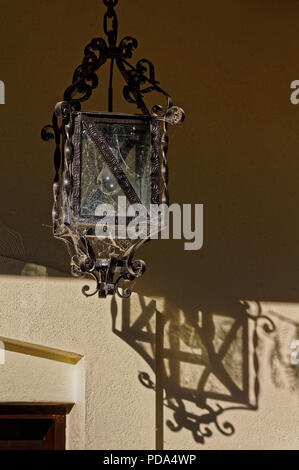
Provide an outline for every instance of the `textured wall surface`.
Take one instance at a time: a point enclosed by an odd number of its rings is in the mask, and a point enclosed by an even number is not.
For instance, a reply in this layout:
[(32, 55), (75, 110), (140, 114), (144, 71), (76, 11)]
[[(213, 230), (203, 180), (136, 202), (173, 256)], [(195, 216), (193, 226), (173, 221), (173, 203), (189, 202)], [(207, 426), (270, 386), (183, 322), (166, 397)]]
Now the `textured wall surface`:
[[(1, 291), (0, 310), (0, 330), (3, 337), (56, 349), (77, 354), (83, 357), (75, 366), (51, 359), (51, 349), (47, 358), (32, 357), (29, 345), (27, 353), (23, 354), (11, 351), (6, 353), (6, 363), (0, 366), (0, 401), (27, 401), (76, 403), (68, 418), (68, 448), (108, 449), (152, 449), (155, 444), (155, 394), (143, 386), (138, 379), (138, 372), (149, 372), (150, 369), (140, 356), (120, 338), (112, 333), (112, 325), (110, 300), (100, 302), (97, 298), (85, 299), (80, 290), (82, 285), (74, 280), (29, 276), (0, 276)], [(132, 309), (137, 314), (141, 307), (137, 299), (132, 298)], [(120, 303), (116, 314), (116, 321), (121, 315)]]
[[(0, 276), (1, 297), (0, 306), (0, 324), (1, 338), (7, 348), (5, 362), (0, 367), (0, 402), (44, 402), (75, 403), (67, 419), (67, 446), (71, 449), (151, 449), (162, 446), (166, 449), (257, 449), (298, 448), (299, 408), (298, 366), (290, 365), (291, 343), (298, 334), (298, 304), (262, 303), (251, 302), (199, 311), (196, 322), (202, 328), (196, 331), (193, 319), (181, 311), (170, 310), (164, 299), (158, 299), (157, 306), (162, 313), (156, 323), (156, 302), (133, 294), (131, 301), (85, 299), (81, 294), (82, 281), (31, 274), (36, 272), (45, 273), (46, 269), (39, 266), (25, 268), (19, 263), (24, 275)], [(227, 352), (221, 360), (232, 381), (242, 390), (242, 395), (227, 380), (225, 372), (215, 358), (207, 340), (211, 333), (215, 352), (220, 353), (227, 338)], [(210, 378), (201, 386), (201, 378), (210, 367)], [(275, 331), (265, 332), (263, 324), (275, 325)], [(256, 323), (257, 314), (270, 317)], [(164, 405), (158, 394), (163, 388), (165, 396)], [(160, 344), (155, 357), (155, 343), (158, 337)], [(255, 329), (258, 336), (258, 344), (253, 341)], [(258, 394), (254, 389), (258, 380)], [(15, 260), (11, 269), (17, 269)], [(223, 411), (216, 415), (220, 405)], [(205, 395), (205, 401), (197, 400)], [(186, 396), (188, 389), (193, 392)]]

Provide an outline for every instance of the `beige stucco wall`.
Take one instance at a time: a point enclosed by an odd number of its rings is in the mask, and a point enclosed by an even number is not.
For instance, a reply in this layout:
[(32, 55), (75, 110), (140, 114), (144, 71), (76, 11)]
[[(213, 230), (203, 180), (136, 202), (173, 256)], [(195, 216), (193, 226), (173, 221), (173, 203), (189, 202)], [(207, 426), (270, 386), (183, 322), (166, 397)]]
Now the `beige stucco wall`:
[[(86, 299), (81, 293), (82, 282), (71, 279), (13, 275), (0, 277), (1, 298), (0, 303), (0, 327), (1, 337), (5, 344), (5, 338), (23, 343), (23, 353), (10, 351), (6, 352), (6, 363), (0, 366), (0, 402), (49, 402), (76, 403), (67, 419), (67, 444), (69, 449), (83, 448), (94, 449), (121, 449), (132, 448), (141, 449), (154, 448), (155, 436), (154, 406), (155, 394), (142, 386), (138, 379), (138, 371), (150, 371), (148, 366), (137, 353), (111, 331), (111, 316), (110, 299), (101, 301), (97, 298)], [(140, 308), (139, 303), (133, 297), (132, 304), (134, 310)], [(75, 353), (70, 356), (75, 364), (70, 364), (69, 353)], [(34, 357), (30, 347), (31, 343), (34, 347)]]
[[(275, 332), (267, 334), (263, 329), (263, 320), (257, 328), (258, 338), (257, 352), (259, 389), (257, 410), (249, 410), (243, 405), (236, 404), (236, 409), (228, 410), (219, 416), (218, 421), (221, 429), (225, 432), (225, 422), (235, 429), (231, 435), (226, 436), (218, 429), (213, 422), (207, 426), (211, 432), (211, 436), (204, 436), (205, 422), (201, 426), (204, 441), (202, 445), (195, 441), (190, 429), (183, 429), (178, 432), (173, 432), (166, 423), (168, 421), (175, 423), (173, 412), (166, 407), (164, 414), (164, 449), (171, 449), (275, 449), (299, 449), (299, 366), (291, 365), (290, 359), (294, 337), (298, 337), (299, 304), (260, 302), (261, 315), (266, 315), (274, 322)], [(255, 404), (254, 389), (255, 372), (253, 361), (254, 350), (253, 345), (254, 321), (249, 321), (248, 351), (249, 385), (250, 403)], [(181, 378), (189, 381), (201, 373), (199, 365), (195, 366), (191, 371), (182, 364), (181, 369)], [(234, 403), (218, 400), (207, 400), (215, 410), (217, 403), (225, 407), (234, 407)], [(193, 404), (188, 403), (186, 408), (189, 412), (199, 415), (206, 412), (199, 409)], [(248, 302), (250, 314), (257, 315), (257, 302)], [(274, 347), (279, 344), (278, 349)]]

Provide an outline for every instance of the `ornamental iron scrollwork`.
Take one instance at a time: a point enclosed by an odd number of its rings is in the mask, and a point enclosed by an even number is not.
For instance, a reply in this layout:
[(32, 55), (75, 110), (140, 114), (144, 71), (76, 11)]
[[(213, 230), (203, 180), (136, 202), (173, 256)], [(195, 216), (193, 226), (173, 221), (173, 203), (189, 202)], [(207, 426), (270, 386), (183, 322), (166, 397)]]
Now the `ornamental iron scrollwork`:
[[(132, 58), (134, 50), (139, 46), (135, 38), (128, 36), (124, 37), (117, 46), (118, 28), (118, 21), (115, 8), (119, 0), (102, 0), (107, 9), (104, 15), (104, 30), (107, 40), (100, 37), (92, 39), (85, 48), (82, 63), (75, 69), (71, 85), (66, 88), (63, 97), (63, 101), (57, 104), (52, 119), (52, 123), (44, 127), (41, 132), (42, 139), (46, 141), (55, 140), (54, 163), (55, 173), (53, 185), (53, 193), (54, 199), (52, 215), (54, 236), (63, 240), (66, 244), (71, 256), (71, 273), (76, 276), (86, 276), (96, 281), (96, 288), (93, 292), (89, 292), (89, 286), (84, 286), (82, 290), (83, 294), (88, 297), (97, 294), (101, 297), (116, 293), (122, 297), (128, 297), (132, 291), (127, 287), (121, 294), (120, 287), (120, 281), (132, 281), (143, 274), (145, 270), (145, 263), (140, 260), (132, 262), (135, 251), (150, 238), (136, 242), (134, 246), (126, 250), (121, 259), (117, 258), (116, 254), (112, 253), (103, 260), (97, 258), (91, 242), (85, 233), (77, 232), (69, 222), (67, 215), (72, 207), (71, 197), (73, 188), (72, 165), (74, 146), (78, 145), (73, 134), (74, 129), (73, 114), (81, 111), (81, 105), (91, 97), (94, 90), (98, 87), (99, 81), (97, 74), (100, 68), (110, 59), (110, 73), (108, 93), (108, 112), (113, 112), (113, 73), (116, 65), (126, 83), (123, 88), (124, 99), (129, 103), (135, 104), (142, 114), (149, 116), (161, 122), (163, 127), (161, 138), (161, 172), (163, 188), (161, 202), (169, 205), (167, 156), (168, 148), (168, 124), (176, 125), (182, 123), (184, 119), (184, 111), (180, 108), (173, 105), (171, 98), (167, 92), (161, 88), (159, 83), (156, 79), (154, 66), (148, 59), (140, 59), (134, 67), (128, 60)], [(154, 91), (163, 95), (166, 101), (165, 107), (156, 104), (150, 113), (144, 101), (145, 95)], [(59, 210), (63, 205), (64, 217), (63, 223), (59, 217)], [(60, 181), (62, 177), (63, 190), (66, 197), (62, 197)], [(152, 182), (152, 194), (155, 189)], [(155, 202), (159, 202), (158, 195)]]

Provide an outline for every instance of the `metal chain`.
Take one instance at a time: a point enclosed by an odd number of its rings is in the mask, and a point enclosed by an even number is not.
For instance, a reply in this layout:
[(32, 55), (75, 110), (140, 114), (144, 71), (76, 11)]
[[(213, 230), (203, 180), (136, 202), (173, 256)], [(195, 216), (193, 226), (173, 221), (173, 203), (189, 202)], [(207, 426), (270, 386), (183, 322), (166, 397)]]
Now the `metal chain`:
[[(119, 0), (103, 0), (104, 5), (107, 7), (107, 11), (104, 16), (104, 31), (108, 38), (109, 44), (110, 46), (114, 46), (116, 45), (118, 29), (118, 22), (116, 13), (114, 9), (114, 8), (118, 3)], [(108, 25), (109, 21), (110, 23), (110, 28)]]

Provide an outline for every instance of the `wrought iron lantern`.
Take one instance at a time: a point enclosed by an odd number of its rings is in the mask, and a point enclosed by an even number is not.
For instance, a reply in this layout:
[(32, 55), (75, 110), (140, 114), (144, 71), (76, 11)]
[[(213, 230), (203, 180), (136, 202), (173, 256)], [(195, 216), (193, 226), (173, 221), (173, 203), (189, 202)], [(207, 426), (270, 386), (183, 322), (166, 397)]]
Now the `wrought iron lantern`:
[[(108, 38), (107, 42), (102, 38), (95, 38), (85, 47), (83, 62), (75, 70), (72, 84), (66, 89), (62, 102), (57, 103), (51, 124), (42, 129), (43, 140), (55, 139), (56, 146), (54, 156), (55, 175), (54, 180), (53, 235), (66, 243), (71, 255), (71, 269), (74, 276), (88, 276), (96, 279), (96, 289), (90, 293), (87, 285), (82, 290), (85, 296), (97, 294), (101, 297), (116, 293), (123, 298), (131, 295), (131, 289), (120, 290), (120, 281), (133, 281), (145, 272), (145, 262), (134, 259), (135, 250), (152, 237), (150, 214), (152, 205), (169, 204), (167, 151), (168, 147), (168, 123), (176, 125), (184, 121), (184, 113), (182, 109), (173, 105), (170, 96), (160, 86), (156, 78), (153, 64), (146, 59), (139, 60), (135, 67), (128, 61), (138, 44), (135, 38), (126, 37), (117, 45), (118, 23), (115, 8), (119, 0), (103, 0), (107, 10), (104, 16), (104, 31)], [(81, 103), (89, 99), (98, 82), (97, 71), (110, 60), (110, 76), (108, 94), (108, 112), (81, 112)], [(142, 113), (138, 114), (122, 114), (113, 112), (113, 74), (115, 64), (125, 80), (123, 95), (127, 102), (135, 104)], [(142, 237), (129, 236), (126, 230), (135, 216), (126, 209), (137, 206), (144, 212), (147, 223)], [(156, 104), (150, 113), (144, 101), (144, 95), (153, 91), (162, 94), (166, 101), (165, 109)], [(157, 230), (161, 229), (161, 223), (157, 222)]]

